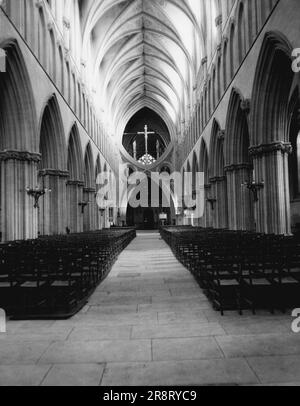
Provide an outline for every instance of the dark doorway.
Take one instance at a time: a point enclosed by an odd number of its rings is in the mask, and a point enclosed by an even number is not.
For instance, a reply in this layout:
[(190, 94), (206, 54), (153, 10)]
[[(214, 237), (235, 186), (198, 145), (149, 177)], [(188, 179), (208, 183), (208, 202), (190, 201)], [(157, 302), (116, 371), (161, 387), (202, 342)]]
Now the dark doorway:
[(147, 230), (152, 230), (155, 228), (154, 213), (152, 209), (145, 209), (144, 212), (144, 229)]

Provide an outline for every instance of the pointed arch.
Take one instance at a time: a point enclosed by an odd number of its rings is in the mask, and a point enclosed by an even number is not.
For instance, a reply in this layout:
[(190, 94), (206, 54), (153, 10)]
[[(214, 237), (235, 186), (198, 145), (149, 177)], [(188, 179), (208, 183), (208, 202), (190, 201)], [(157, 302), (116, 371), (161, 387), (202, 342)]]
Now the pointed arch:
[(246, 105), (247, 101), (245, 101), (237, 89), (233, 89), (231, 93), (226, 120), (226, 133), (227, 135), (225, 139), (225, 157), (226, 165), (241, 164), (249, 163), (250, 159), (249, 155), (250, 141), (247, 111), (248, 106)]
[(205, 204), (204, 215), (202, 219), (201, 220), (201, 226), (206, 227), (210, 227), (211, 225), (211, 211), (207, 200), (208, 198), (209, 200), (211, 187), (209, 179), (209, 168), (208, 149), (205, 141), (203, 137), (201, 140), (200, 148), (199, 161), (199, 168), (200, 172), (204, 173), (205, 193)]
[(199, 163), (199, 170), (204, 173), (205, 183), (207, 186), (209, 183), (209, 168), (208, 151), (206, 143), (204, 139), (202, 137), (200, 146)]
[(0, 218), (2, 241), (9, 241), (18, 239), (35, 238), (37, 234), (37, 215), (30, 198), (24, 191), (29, 187), (37, 186), (37, 166), (40, 159), (38, 151), (37, 120), (33, 94), (30, 80), (21, 50), (16, 40), (9, 40), (0, 43), (0, 47), (6, 52), (6, 73), (0, 74), (0, 182), (1, 195), (0, 200)]
[(41, 161), (39, 166), (40, 170), (39, 174), (40, 178), (41, 187), (49, 191), (44, 197), (42, 201), (41, 208), (39, 212), (39, 231), (41, 235), (52, 235), (65, 233), (67, 225), (67, 218), (66, 214), (67, 206), (67, 201), (66, 180), (69, 175), (67, 171), (67, 150), (65, 140), (64, 129), (61, 115), (56, 95), (53, 95), (48, 101), (43, 111), (40, 123), (40, 145)]
[(94, 167), (92, 150), (89, 142), (86, 148), (84, 160), (84, 179), (85, 187), (90, 188), (96, 187), (95, 186), (95, 182), (94, 175), (95, 171)]
[(253, 106), (251, 114), (251, 130), (250, 132), (253, 136), (253, 145), (257, 145), (278, 140), (288, 141), (288, 131), (287, 118), (288, 100), (293, 79), (293, 72), (291, 68), (291, 62), (292, 46), (283, 34), (276, 32), (268, 32), (265, 36), (260, 53), (253, 88)]
[(95, 171), (95, 179), (97, 179), (97, 176), (102, 172), (101, 161), (100, 154), (98, 154), (96, 162)]
[(47, 169), (66, 170), (67, 166), (66, 151), (66, 146), (62, 119), (56, 95), (53, 95), (46, 104), (42, 115), (40, 127), (40, 150), (42, 157), (40, 168), (43, 169)]
[(245, 185), (250, 184), (253, 179), (253, 164), (249, 153), (250, 143), (248, 121), (248, 103), (242, 97), (240, 93), (237, 89), (233, 89), (230, 98), (226, 122), (225, 152), (228, 198), (229, 228), (235, 230), (251, 230), (255, 229), (253, 208), (253, 198), (249, 189)]
[(196, 176), (199, 171), (199, 167), (197, 155), (195, 151), (194, 151), (193, 155), (192, 164), (192, 191), (195, 191), (196, 189)]
[(1, 96), (0, 103), (0, 125), (1, 131), (0, 146), (0, 150), (14, 150), (36, 152), (38, 151), (37, 123), (35, 106), (31, 83), (23, 56), (16, 40), (8, 40), (0, 44), (0, 46), (6, 53), (6, 73), (0, 76), (0, 92)]
[(211, 196), (212, 199), (216, 200), (216, 206), (212, 212), (213, 219), (212, 221), (215, 228), (228, 228), (228, 213), (227, 190), (227, 182), (225, 172), (224, 147), (224, 131), (222, 131), (218, 122), (214, 119), (212, 127), (212, 132), (210, 144), (210, 151), (209, 156), (210, 170)]
[(79, 132), (77, 123), (74, 123), (71, 129), (68, 142), (68, 157), (67, 164), (69, 175), (69, 179), (67, 183), (67, 206), (68, 210), (67, 217), (68, 221), (67, 226), (70, 232), (74, 233), (83, 231), (83, 217), (79, 205), (83, 201), (84, 171), (84, 164)]
[(85, 151), (84, 164), (84, 184), (83, 195), (84, 199), (82, 200), (88, 205), (84, 208), (83, 229), (85, 231), (90, 231), (94, 229), (96, 220), (95, 215), (95, 208), (96, 204), (95, 197), (96, 190), (95, 169), (92, 151), (90, 142), (88, 144)]
[(212, 134), (211, 139), (209, 156), (210, 166), (210, 177), (219, 177), (224, 175), (224, 170), (225, 164), (223, 146), (223, 140), (221, 135), (221, 129), (219, 123), (214, 119), (212, 127)]
[(77, 124), (75, 123), (72, 128), (69, 136), (68, 149), (68, 163), (67, 163), (69, 174), (71, 180), (76, 180), (81, 181), (84, 179), (83, 172), (84, 174), (83, 163), (83, 157), (81, 145), (78, 128)]
[(290, 133), (290, 127), (291, 119), (289, 105), (290, 96), (294, 78), (294, 74), (291, 65), (292, 46), (282, 33), (273, 31), (266, 33), (261, 49), (254, 81), (253, 92), (253, 98), (250, 124), (252, 140), (252, 145), (250, 152), (253, 157), (255, 180), (265, 185), (260, 189), (256, 209), (257, 231), (262, 232), (280, 234), (291, 234), (291, 212), (288, 161), (291, 152)]

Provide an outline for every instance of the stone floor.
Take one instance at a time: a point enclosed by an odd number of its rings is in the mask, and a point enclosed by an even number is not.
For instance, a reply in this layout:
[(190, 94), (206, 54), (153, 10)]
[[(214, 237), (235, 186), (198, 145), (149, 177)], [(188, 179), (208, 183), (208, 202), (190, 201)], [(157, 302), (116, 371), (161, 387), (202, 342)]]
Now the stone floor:
[(121, 255), (108, 278), (97, 290), (86, 307), (75, 317), (66, 321), (7, 322), (8, 333), (0, 335), (0, 385), (102, 385), (106, 386), (133, 385), (300, 385), (300, 336), (291, 332), (291, 315), (261, 313), (255, 317), (248, 313), (242, 317), (231, 311), (223, 317), (212, 310), (210, 305), (190, 274), (173, 256), (170, 250), (157, 233), (141, 233)]

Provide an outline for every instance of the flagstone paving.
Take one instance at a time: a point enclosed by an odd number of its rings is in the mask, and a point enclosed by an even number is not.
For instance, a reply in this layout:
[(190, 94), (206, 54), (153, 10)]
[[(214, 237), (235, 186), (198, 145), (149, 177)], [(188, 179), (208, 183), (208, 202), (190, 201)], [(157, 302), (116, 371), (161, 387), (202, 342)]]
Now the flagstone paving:
[(300, 385), (300, 335), (291, 332), (291, 315), (260, 313), (254, 317), (247, 311), (243, 317), (234, 312), (229, 312), (223, 317), (212, 309), (205, 296), (191, 275), (174, 257), (170, 249), (160, 238), (158, 233), (141, 233), (119, 257), (108, 277), (96, 291), (85, 308), (72, 319), (64, 321), (26, 321), (18, 322), (8, 321), (6, 334), (0, 334), (0, 385), (53, 385), (88, 386), (153, 385)]

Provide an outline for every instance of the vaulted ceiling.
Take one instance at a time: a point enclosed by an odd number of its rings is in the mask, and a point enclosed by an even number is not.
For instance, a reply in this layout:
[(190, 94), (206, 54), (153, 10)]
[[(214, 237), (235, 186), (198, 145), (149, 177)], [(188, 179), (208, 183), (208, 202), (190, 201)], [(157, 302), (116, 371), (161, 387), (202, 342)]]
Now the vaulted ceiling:
[[(83, 42), (83, 59), (89, 61), (89, 78), (97, 95), (99, 108), (103, 118), (111, 127), (112, 132), (121, 139), (126, 124), (136, 112), (145, 107), (153, 109), (165, 120), (172, 136), (176, 135), (181, 124), (190, 113), (195, 97), (195, 89), (202, 59), (206, 54), (206, 42), (208, 31), (207, 5), (215, 3), (214, 0), (80, 0), (80, 7)], [(209, 7), (210, 18), (214, 18), (212, 6)]]

